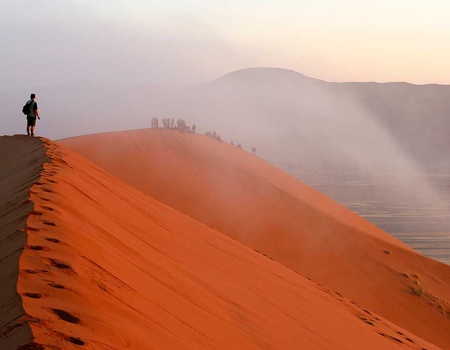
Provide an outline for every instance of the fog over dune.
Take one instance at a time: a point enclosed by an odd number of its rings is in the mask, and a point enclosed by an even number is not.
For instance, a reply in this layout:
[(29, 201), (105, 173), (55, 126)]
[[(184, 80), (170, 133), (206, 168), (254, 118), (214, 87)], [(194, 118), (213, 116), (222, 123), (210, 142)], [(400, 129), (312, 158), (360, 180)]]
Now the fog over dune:
[[(450, 96), (450, 86), (428, 85), (420, 86), (403, 83), (380, 84), (372, 83), (330, 83), (310, 78), (295, 72), (281, 69), (257, 68), (233, 72), (208, 84), (183, 86), (178, 85), (135, 85), (107, 86), (90, 83), (67, 86), (58, 86), (35, 89), (44, 119), (39, 127), (41, 133), (52, 138), (60, 138), (91, 133), (150, 127), (151, 117), (164, 117), (183, 118), (190, 124), (196, 123), (200, 131), (215, 130), (226, 140), (240, 142), (247, 148), (255, 146), (261, 156), (274, 160), (313, 162), (346, 163), (350, 166), (361, 163), (366, 167), (385, 167), (396, 168), (403, 163), (394, 155), (400, 152), (419, 162), (441, 167), (450, 165), (446, 155), (449, 144), (445, 132), (447, 125), (447, 101)], [(0, 92), (0, 102), (4, 107), (2, 132), (10, 134), (21, 132), (23, 122), (20, 112), (21, 106), (28, 96), (29, 91)]]
[[(450, 96), (450, 85), (415, 85), (403, 83), (332, 83), (314, 79), (290, 70), (270, 68), (252, 68), (233, 72), (207, 84), (199, 85), (140, 85), (104, 86), (91, 83), (41, 88), (35, 90), (43, 118), (37, 127), (38, 133), (54, 139), (85, 134), (151, 127), (151, 117), (184, 118), (189, 125), (196, 124), (199, 132), (217, 131), (226, 142), (242, 143), (246, 150), (256, 146), (258, 155), (277, 165), (292, 163), (308, 168), (360, 171), (364, 172), (376, 182), (380, 171), (402, 181), (410, 175), (425, 178), (428, 170), (435, 169), (447, 170), (450, 166), (450, 162), (447, 156), (450, 145), (446, 134), (450, 126), (447, 117), (447, 102)], [(9, 134), (20, 133), (24, 127), (24, 119), (19, 111), (29, 91), (16, 91), (8, 93), (0, 93), (0, 105), (4, 106), (2, 132)], [(445, 194), (439, 193), (425, 181), (411, 189), (395, 189), (415, 202), (441, 203)]]
[[(0, 91), (16, 90), (24, 87), (33, 88), (52, 85), (70, 85), (91, 81), (101, 84), (116, 84), (121, 85), (135, 83), (197, 83), (204, 82), (222, 72), (255, 63), (251, 58), (255, 56), (235, 43), (231, 43), (222, 33), (198, 13), (170, 12), (158, 7), (146, 15), (137, 11), (138, 4), (121, 4), (117, 1), (100, 1), (68, 0), (63, 3), (51, 0), (36, 2), (29, 0), (1, 0), (0, 5), (0, 20), (2, 24), (2, 32), (0, 36), (0, 45), (3, 49), (0, 58)], [(215, 65), (205, 64), (205, 60), (213, 61)]]
[[(92, 133), (150, 127), (151, 117), (163, 117), (183, 118), (190, 124), (196, 123), (200, 131), (217, 131), (225, 140), (239, 142), (247, 148), (256, 147), (259, 155), (272, 161), (294, 161), (317, 166), (355, 168), (372, 170), (389, 169), (397, 173), (415, 171), (415, 162), (435, 167), (448, 168), (450, 164), (446, 155), (450, 145), (445, 132), (448, 124), (446, 107), (450, 92), (450, 86), (427, 85), (422, 86), (400, 83), (385, 84), (365, 83), (331, 83), (309, 78), (296, 72), (280, 69), (261, 68), (243, 70), (231, 73), (209, 84), (185, 86), (157, 85), (103, 86), (89, 83), (70, 86), (59, 86), (35, 89), (43, 118), (38, 132), (52, 138), (60, 138)], [(28, 91), (16, 91), (12, 93), (0, 93), (0, 102), (3, 107), (3, 132), (10, 135), (23, 130), (23, 119), (20, 113), (20, 107), (27, 96)]]

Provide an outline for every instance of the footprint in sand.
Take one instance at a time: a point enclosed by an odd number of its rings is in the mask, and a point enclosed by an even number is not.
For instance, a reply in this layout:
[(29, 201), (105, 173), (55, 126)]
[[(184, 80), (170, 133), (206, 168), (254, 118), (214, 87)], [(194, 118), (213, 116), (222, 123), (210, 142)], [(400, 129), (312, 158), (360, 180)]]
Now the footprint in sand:
[(35, 245), (31, 245), (27, 246), (27, 247), (32, 250), (36, 250), (40, 251), (45, 249), (44, 248), (43, 246)]
[(80, 319), (66, 311), (59, 309), (53, 309), (49, 309), (62, 320), (66, 321), (67, 322), (76, 324), (80, 323)]
[(42, 270), (36, 269), (37, 270), (31, 269), (26, 269), (23, 271), (29, 274), (35, 274), (44, 273), (48, 273), (48, 270), (44, 270), (40, 269)]
[(47, 206), (42, 206), (43, 209), (50, 211), (54, 211), (55, 210), (51, 207)]
[(60, 240), (55, 238), (47, 237), (44, 239), (46, 240), (53, 243), (60, 243)]
[(35, 232), (40, 231), (39, 229), (26, 226), (27, 227), (25, 227), (21, 230), (26, 231), (31, 231)]
[(56, 224), (52, 222), (44, 220), (43, 223), (44, 224), (50, 226), (56, 226)]
[(53, 266), (60, 269), (72, 269), (71, 266), (62, 262), (60, 262), (54, 259), (48, 259), (52, 266)]
[(403, 344), (403, 341), (399, 339), (389, 335), (385, 333), (379, 332), (380, 335), (387, 338), (397, 342), (401, 344)]
[(39, 299), (43, 296), (39, 293), (24, 293), (25, 296), (31, 298), (35, 299)]
[(85, 345), (85, 342), (79, 338), (71, 337), (67, 337), (66, 339), (70, 342), (77, 345)]

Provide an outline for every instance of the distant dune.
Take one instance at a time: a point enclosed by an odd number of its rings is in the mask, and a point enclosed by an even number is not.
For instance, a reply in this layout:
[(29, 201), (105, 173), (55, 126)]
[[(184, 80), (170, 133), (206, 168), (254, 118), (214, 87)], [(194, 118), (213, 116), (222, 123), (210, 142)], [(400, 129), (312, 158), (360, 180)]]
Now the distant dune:
[[(434, 349), (438, 348), (334, 291), (313, 282), (243, 245), (165, 205), (112, 176), (82, 157), (46, 139), (15, 136), (0, 138), (0, 210), (0, 282), (2, 286), (0, 313), (0, 349), (183, 349)], [(412, 297), (405, 289), (404, 297), (419, 306), (425, 298)], [(162, 134), (170, 149), (177, 146), (171, 136)], [(441, 327), (434, 317), (423, 328)], [(244, 157), (226, 149), (234, 161)], [(137, 143), (131, 135), (123, 134), (119, 137)], [(134, 147), (145, 149), (146, 145), (140, 141)], [(119, 156), (110, 148), (110, 158)], [(397, 249), (388, 258), (397, 259)], [(130, 149), (129, 157), (135, 157), (134, 151)], [(349, 275), (344, 277), (349, 282), (354, 279)], [(389, 302), (387, 292), (383, 300)]]
[(426, 258), (342, 206), (258, 158), (229, 144), (219, 142), (201, 135), (188, 135), (173, 131), (149, 129), (87, 136), (68, 139), (58, 142), (93, 161), (110, 173), (162, 202), (272, 258), (304, 276), (310, 278), (356, 302), (407, 330), (443, 348), (450, 348), (449, 328), (450, 266)]

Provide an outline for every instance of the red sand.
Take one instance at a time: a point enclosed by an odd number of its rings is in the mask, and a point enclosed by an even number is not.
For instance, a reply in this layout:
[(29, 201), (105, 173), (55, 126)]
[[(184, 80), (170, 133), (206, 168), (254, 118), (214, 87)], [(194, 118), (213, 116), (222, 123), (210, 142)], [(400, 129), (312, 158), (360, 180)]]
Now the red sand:
[[(232, 146), (200, 135), (187, 135), (168, 130), (139, 130), (86, 136), (59, 141), (64, 145), (87, 157), (109, 172), (155, 198), (205, 224), (273, 258), (288, 267), (340, 293), (417, 335), (444, 348), (450, 348), (450, 318), (448, 313), (450, 296), (450, 266), (424, 257), (375, 226), (328, 198), (262, 160)], [(424, 294), (421, 298), (413, 293), (413, 288), (422, 288)]]
[(0, 349), (246, 349), (438, 349), (432, 345), (334, 292), (305, 278), (243, 245), (157, 201), (115, 178), (83, 158), (48, 141), (21, 136), (0, 137), (1, 242), (0, 259), (2, 289)]

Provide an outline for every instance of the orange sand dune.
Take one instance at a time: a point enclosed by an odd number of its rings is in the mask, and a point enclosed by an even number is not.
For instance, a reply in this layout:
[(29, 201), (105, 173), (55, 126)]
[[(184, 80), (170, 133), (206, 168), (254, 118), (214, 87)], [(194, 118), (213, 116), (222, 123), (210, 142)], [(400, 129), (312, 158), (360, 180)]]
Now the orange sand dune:
[(1, 241), (0, 260), (2, 289), (0, 315), (1, 326), (0, 349), (282, 349), (434, 349), (438, 348), (338, 294), (303, 277), (247, 247), (159, 202), (111, 176), (83, 158), (47, 140), (17, 136), (0, 138), (1, 171)]
[(450, 266), (424, 257), (375, 226), (340, 205), (260, 159), (231, 145), (216, 141), (201, 135), (188, 135), (173, 131), (160, 130), (141, 130), (85, 136), (62, 140), (59, 142), (87, 157), (112, 174), (159, 200), (201, 222), (273, 258), (288, 267), (342, 294), (417, 335), (444, 348), (450, 348)]

